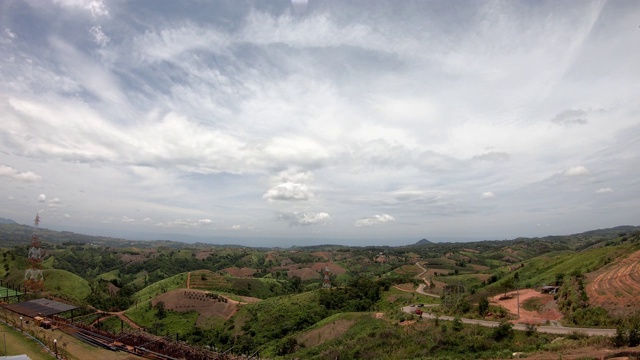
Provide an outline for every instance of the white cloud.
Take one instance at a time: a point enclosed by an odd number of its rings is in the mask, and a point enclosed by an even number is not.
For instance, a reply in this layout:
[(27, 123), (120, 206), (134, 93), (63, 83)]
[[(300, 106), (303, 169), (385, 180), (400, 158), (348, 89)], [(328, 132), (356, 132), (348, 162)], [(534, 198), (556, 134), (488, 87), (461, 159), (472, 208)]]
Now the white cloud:
[[(640, 8), (605, 5), (609, 26), (596, 26), (602, 3), (544, 3), (535, 10), (510, 3), (470, 3), (462, 13), (454, 7), (435, 8), (416, 2), (384, 2), (365, 9), (362, 2), (348, 0), (314, 5), (305, 15), (292, 13), (288, 2), (266, 7), (254, 2), (187, 3), (171, 14), (150, 2), (59, 0), (53, 5), (23, 7), (24, 14), (9, 6), (3, 15), (8, 25), (37, 18), (43, 22), (9, 30), (0, 25), (0, 97), (2, 162), (16, 168), (0, 168), (0, 195), (28, 199), (41, 192), (62, 197), (66, 206), (93, 218), (86, 226), (109, 216), (113, 225), (147, 231), (152, 225), (212, 236), (254, 221), (265, 237), (290, 238), (292, 233), (326, 232), (328, 236), (347, 238), (355, 231), (353, 214), (392, 214), (403, 221), (371, 234), (380, 237), (391, 229), (403, 238), (465, 232), (505, 238), (507, 231), (536, 233), (535, 223), (548, 223), (558, 209), (571, 209), (572, 216), (585, 220), (548, 229), (566, 233), (586, 223), (604, 227), (604, 217), (583, 209), (583, 195), (604, 186), (625, 190), (626, 203), (637, 197), (638, 148), (637, 101), (640, 54), (629, 49), (629, 29), (640, 15)], [(598, 196), (603, 207), (628, 210), (607, 214), (611, 226), (627, 220), (631, 212), (619, 196)], [(318, 224), (331, 219), (331, 228), (291, 229), (269, 223), (271, 211), (290, 212), (280, 218), (293, 226)], [(123, 224), (120, 217), (134, 209), (146, 220)], [(497, 194), (502, 206), (491, 208), (492, 227), (486, 219), (488, 200)], [(48, 180), (37, 182), (37, 191), (16, 181), (38, 181), (40, 176), (25, 170), (35, 170)], [(382, 222), (372, 215), (357, 223), (364, 226)], [(29, 213), (16, 202), (7, 211)], [(306, 211), (321, 208), (327, 218)], [(519, 215), (535, 206), (532, 217)], [(212, 15), (204, 18), (190, 16), (193, 12)], [(533, 76), (531, 69), (546, 69)]]
[(280, 214), (277, 219), (288, 222), (290, 226), (306, 226), (320, 224), (325, 224), (332, 218), (328, 213), (322, 212), (317, 213), (313, 212), (295, 212), (288, 214)]
[(395, 218), (392, 216), (387, 214), (383, 214), (381, 215), (374, 215), (370, 217), (357, 220), (355, 223), (356, 228), (357, 227), (367, 227), (386, 223), (391, 222), (395, 222)]
[(105, 46), (109, 43), (110, 39), (107, 35), (105, 35), (101, 28), (101, 26), (92, 26), (89, 31), (93, 38), (94, 42), (100, 46)]
[(84, 10), (91, 14), (93, 18), (105, 17), (109, 15), (109, 12), (106, 6), (102, 0), (54, 0), (54, 4), (55, 3), (64, 8)]
[(198, 220), (198, 222), (199, 224), (205, 226), (210, 225), (214, 222), (212, 220), (208, 219), (202, 219)]
[(122, 222), (128, 223), (135, 222), (136, 220), (132, 218), (130, 218), (126, 216), (122, 216), (121, 219)]
[(0, 176), (7, 177), (16, 180), (28, 183), (38, 181), (42, 179), (42, 177), (30, 171), (24, 172), (20, 172), (14, 168), (6, 165), (0, 164)]
[(70, 215), (65, 213), (63, 216), (65, 219), (68, 219), (72, 217)]
[(278, 185), (267, 191), (262, 197), (271, 201), (275, 201), (279, 200), (284, 201), (292, 200), (299, 201), (309, 200), (313, 195), (309, 188), (304, 184), (293, 183), (291, 182), (286, 182), (286, 183)]
[(47, 202), (47, 207), (55, 209), (64, 207), (61, 200), (59, 198), (55, 198), (50, 200)]
[(494, 193), (490, 191), (486, 192), (483, 192), (481, 196), (483, 200), (484, 199), (492, 199), (496, 197)]
[(589, 170), (585, 167), (580, 165), (580, 166), (571, 167), (564, 172), (565, 176), (571, 177), (578, 176), (583, 176), (588, 175), (590, 174)]
[(609, 187), (604, 187), (606, 188), (601, 188), (595, 191), (596, 194), (606, 194), (614, 192), (614, 190), (613, 189)]
[(586, 118), (587, 112), (583, 110), (575, 109), (577, 110), (566, 110), (556, 115), (551, 121), (554, 123), (562, 125), (583, 125), (588, 123)]
[(38, 197), (38, 202), (43, 203), (46, 201), (46, 195), (44, 194), (40, 194)]

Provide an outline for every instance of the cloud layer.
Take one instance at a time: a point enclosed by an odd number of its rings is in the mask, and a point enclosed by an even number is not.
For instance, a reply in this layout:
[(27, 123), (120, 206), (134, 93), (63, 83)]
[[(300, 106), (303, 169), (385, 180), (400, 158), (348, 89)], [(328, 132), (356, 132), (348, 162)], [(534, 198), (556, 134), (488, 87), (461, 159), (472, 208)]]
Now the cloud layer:
[(430, 2), (383, 2), (372, 8), (356, 1), (276, 3), (266, 6), (260, 2), (184, 3), (178, 10), (168, 2), (106, 2), (98, 0), (57, 0), (49, 4), (16, 0), (0, 5), (0, 153), (0, 198), (7, 199), (1, 215), (28, 224), (33, 212), (45, 207), (44, 217), (63, 230), (86, 229), (99, 233), (106, 228), (123, 236), (139, 233), (278, 238), (293, 242), (304, 236), (344, 241), (365, 236), (373, 241), (449, 237), (500, 238), (574, 232), (595, 227), (634, 224), (633, 214), (639, 200), (640, 130), (637, 102), (640, 54), (637, 40), (640, 5), (632, 3), (593, 2), (571, 3), (478, 2), (437, 6)]

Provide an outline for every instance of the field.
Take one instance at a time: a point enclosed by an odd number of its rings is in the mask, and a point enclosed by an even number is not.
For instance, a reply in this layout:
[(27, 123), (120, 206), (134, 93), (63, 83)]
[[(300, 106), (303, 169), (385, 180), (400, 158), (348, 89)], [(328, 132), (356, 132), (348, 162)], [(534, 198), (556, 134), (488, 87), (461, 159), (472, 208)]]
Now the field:
[(16, 291), (15, 290), (0, 286), (0, 298), (11, 297), (17, 296), (19, 295), (23, 295), (24, 293)]
[(640, 305), (640, 251), (636, 251), (626, 258), (618, 259), (602, 269), (588, 275), (589, 280), (586, 290), (591, 302), (596, 305), (601, 306), (615, 313), (624, 313), (637, 311), (638, 305)]
[(197, 321), (198, 325), (202, 323), (210, 317), (228, 319), (237, 311), (238, 305), (236, 301), (224, 301), (216, 295), (210, 294), (206, 292), (197, 290), (177, 289), (157, 296), (152, 302), (152, 306), (161, 300), (165, 305), (165, 309), (180, 312), (189, 312), (196, 311), (199, 315)]
[(27, 354), (32, 360), (45, 360), (54, 359), (54, 356), (50, 354), (41, 346), (33, 340), (21, 334), (17, 331), (9, 327), (4, 324), (0, 323), (0, 332), (2, 332), (2, 341), (0, 350), (0, 354), (5, 354), (5, 347), (7, 355)]

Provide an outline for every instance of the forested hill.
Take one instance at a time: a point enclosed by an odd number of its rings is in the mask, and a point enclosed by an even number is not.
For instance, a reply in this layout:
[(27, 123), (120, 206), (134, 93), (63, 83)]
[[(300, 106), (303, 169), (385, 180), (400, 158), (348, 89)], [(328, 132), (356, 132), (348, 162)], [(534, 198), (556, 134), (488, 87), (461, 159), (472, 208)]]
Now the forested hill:
[(1, 218), (0, 216), (0, 224), (16, 224), (16, 222), (10, 219)]
[[(39, 228), (38, 231), (41, 241), (47, 243), (76, 244), (92, 244), (101, 246), (118, 248), (123, 247), (136, 246), (142, 248), (156, 247), (161, 246), (173, 248), (180, 248), (188, 245), (187, 244), (173, 241), (160, 240), (154, 241), (138, 241), (98, 236), (87, 235), (64, 231), (56, 231), (43, 228)], [(32, 235), (36, 229), (31, 226), (18, 224), (14, 222), (10, 223), (4, 223), (0, 222), (0, 243), (4, 246), (11, 246), (22, 245), (30, 243)], [(193, 243), (189, 246), (193, 247)]]

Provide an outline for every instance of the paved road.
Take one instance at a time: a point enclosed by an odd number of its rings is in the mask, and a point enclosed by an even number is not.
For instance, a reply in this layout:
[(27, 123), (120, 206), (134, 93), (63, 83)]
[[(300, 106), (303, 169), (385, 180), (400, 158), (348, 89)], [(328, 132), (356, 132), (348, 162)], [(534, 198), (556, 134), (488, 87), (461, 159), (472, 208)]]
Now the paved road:
[(440, 296), (438, 295), (425, 292), (424, 289), (426, 285), (424, 284), (420, 284), (417, 289), (416, 292), (420, 293), (420, 294), (436, 298), (440, 298)]
[[(591, 336), (595, 335), (608, 336), (614, 336), (616, 332), (616, 329), (586, 328), (580, 328), (557, 326), (537, 326), (537, 331), (539, 332), (553, 334), (560, 334), (565, 335), (574, 332), (580, 332), (585, 333)], [(487, 327), (497, 327), (500, 323), (495, 321), (479, 320), (475, 319), (461, 318), (461, 321), (466, 324), (476, 324)], [(413, 314), (416, 308), (414, 307), (406, 306), (401, 309), (407, 313)], [(523, 324), (514, 324), (513, 329), (518, 330), (525, 331), (527, 327)], [(455, 317), (441, 315), (438, 319), (449, 321), (453, 321)], [(420, 317), (425, 318), (433, 319), (437, 316), (427, 313), (423, 313)]]
[[(440, 298), (440, 296), (435, 294), (428, 293), (424, 291), (425, 285), (426, 284), (420, 284), (416, 292), (420, 293), (420, 294), (436, 298)], [(422, 281), (426, 283), (427, 281), (422, 275), (427, 272), (427, 268), (426, 270), (419, 262), (416, 262), (416, 265), (422, 269), (422, 273), (418, 274), (416, 277), (420, 278)]]

